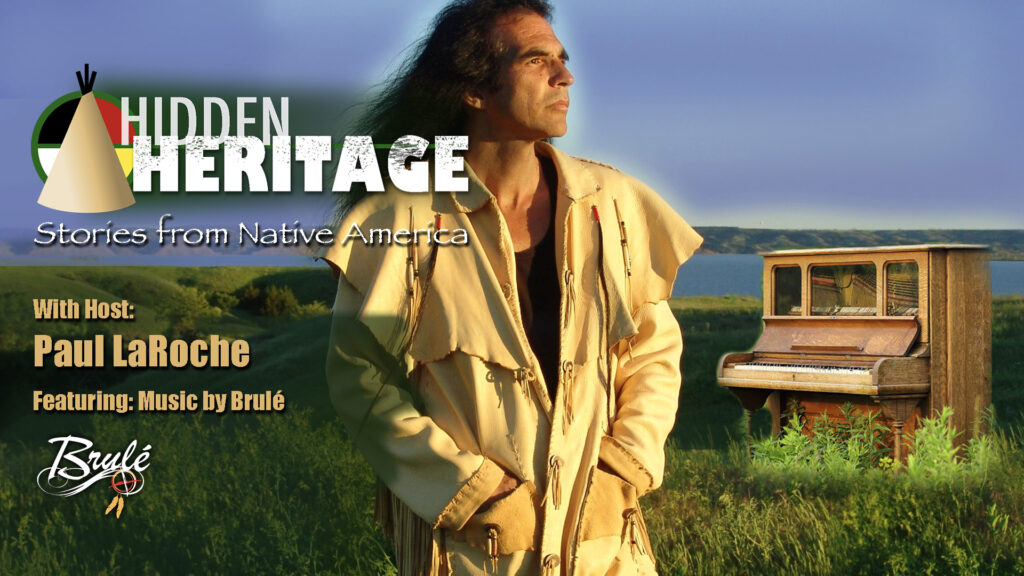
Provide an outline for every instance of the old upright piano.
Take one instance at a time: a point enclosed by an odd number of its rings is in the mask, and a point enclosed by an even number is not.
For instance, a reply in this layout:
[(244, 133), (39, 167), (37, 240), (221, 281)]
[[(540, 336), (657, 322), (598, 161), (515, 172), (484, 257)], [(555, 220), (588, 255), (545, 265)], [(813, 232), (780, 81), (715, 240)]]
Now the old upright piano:
[(903, 459), (903, 434), (913, 432), (921, 415), (932, 415), (945, 406), (953, 407), (953, 422), (963, 442), (977, 430), (981, 412), (991, 403), (991, 295), (987, 247), (975, 245), (918, 245), (863, 248), (788, 250), (763, 254), (764, 310), (762, 334), (751, 352), (725, 354), (718, 363), (718, 382), (735, 394), (749, 414), (767, 404), (772, 412), (773, 432), (778, 432), (783, 409), (795, 402), (802, 407), (809, 424), (826, 413), (830, 419), (841, 419), (840, 409), (847, 401), (862, 412), (882, 410), (891, 430), (895, 458)]

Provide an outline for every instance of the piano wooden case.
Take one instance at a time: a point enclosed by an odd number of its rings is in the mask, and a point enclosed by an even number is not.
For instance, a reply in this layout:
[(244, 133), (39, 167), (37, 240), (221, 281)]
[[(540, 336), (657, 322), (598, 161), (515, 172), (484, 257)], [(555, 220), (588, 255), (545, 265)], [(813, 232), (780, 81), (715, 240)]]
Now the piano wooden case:
[(922, 245), (885, 247), (779, 251), (764, 254), (764, 330), (751, 352), (725, 354), (718, 364), (718, 383), (732, 391), (750, 414), (768, 402), (773, 421), (773, 433), (780, 431), (783, 410), (793, 401), (800, 404), (809, 423), (824, 414), (841, 421), (840, 408), (848, 401), (863, 412), (882, 410), (893, 433), (895, 458), (903, 459), (903, 433), (912, 433), (921, 414), (933, 414), (945, 406), (953, 407), (953, 425), (962, 433), (958, 440), (963, 442), (979, 430), (980, 412), (991, 403), (991, 294), (987, 247), (974, 245)]

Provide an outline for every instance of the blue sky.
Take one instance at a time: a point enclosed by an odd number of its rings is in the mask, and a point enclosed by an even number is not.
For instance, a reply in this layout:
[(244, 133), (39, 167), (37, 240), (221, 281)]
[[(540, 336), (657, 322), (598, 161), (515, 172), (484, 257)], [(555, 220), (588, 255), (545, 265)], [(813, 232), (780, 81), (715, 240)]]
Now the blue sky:
[[(1024, 228), (1024, 69), (1017, 62), (1024, 51), (1024, 3), (1002, 0), (984, 2), (730, 1), (637, 2), (558, 2), (554, 27), (569, 51), (575, 79), (569, 134), (556, 144), (564, 150), (614, 165), (647, 181), (694, 224), (787, 228)], [(35, 204), (41, 185), (31, 164), (29, 145), (33, 124), (49, 102), (76, 87), (73, 75), (87, 60), (99, 72), (98, 89), (106, 78), (146, 81), (277, 86), (326, 92), (368, 88), (396, 63), (403, 48), (417, 38), (441, 2), (337, 2), (322, 0), (283, 2), (43, 2), (5, 5), (0, 23), (0, 160), (1, 228), (20, 227), (65, 217)], [(311, 218), (297, 202), (295, 210), (280, 219)], [(233, 221), (246, 215), (242, 206)]]

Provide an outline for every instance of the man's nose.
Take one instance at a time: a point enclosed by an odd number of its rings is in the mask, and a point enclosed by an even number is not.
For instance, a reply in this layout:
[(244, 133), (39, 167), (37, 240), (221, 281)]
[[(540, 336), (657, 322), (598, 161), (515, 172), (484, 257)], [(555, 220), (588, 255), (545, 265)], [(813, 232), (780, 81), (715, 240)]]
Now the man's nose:
[(555, 72), (552, 78), (552, 85), (557, 86), (569, 86), (574, 83), (575, 79), (564, 62), (560, 61), (557, 61)]

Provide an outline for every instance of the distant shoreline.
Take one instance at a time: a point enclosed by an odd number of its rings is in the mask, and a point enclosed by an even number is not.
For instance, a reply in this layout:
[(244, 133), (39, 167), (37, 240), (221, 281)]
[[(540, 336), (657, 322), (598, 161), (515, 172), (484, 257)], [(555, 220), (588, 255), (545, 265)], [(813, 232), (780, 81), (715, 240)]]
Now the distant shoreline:
[(754, 254), (781, 249), (859, 247), (945, 243), (980, 244), (990, 246), (994, 260), (1024, 260), (1024, 230), (968, 230), (948, 229), (898, 230), (821, 230), (761, 229), (717, 226), (697, 226), (696, 230), (706, 239), (699, 253), (710, 254)]

